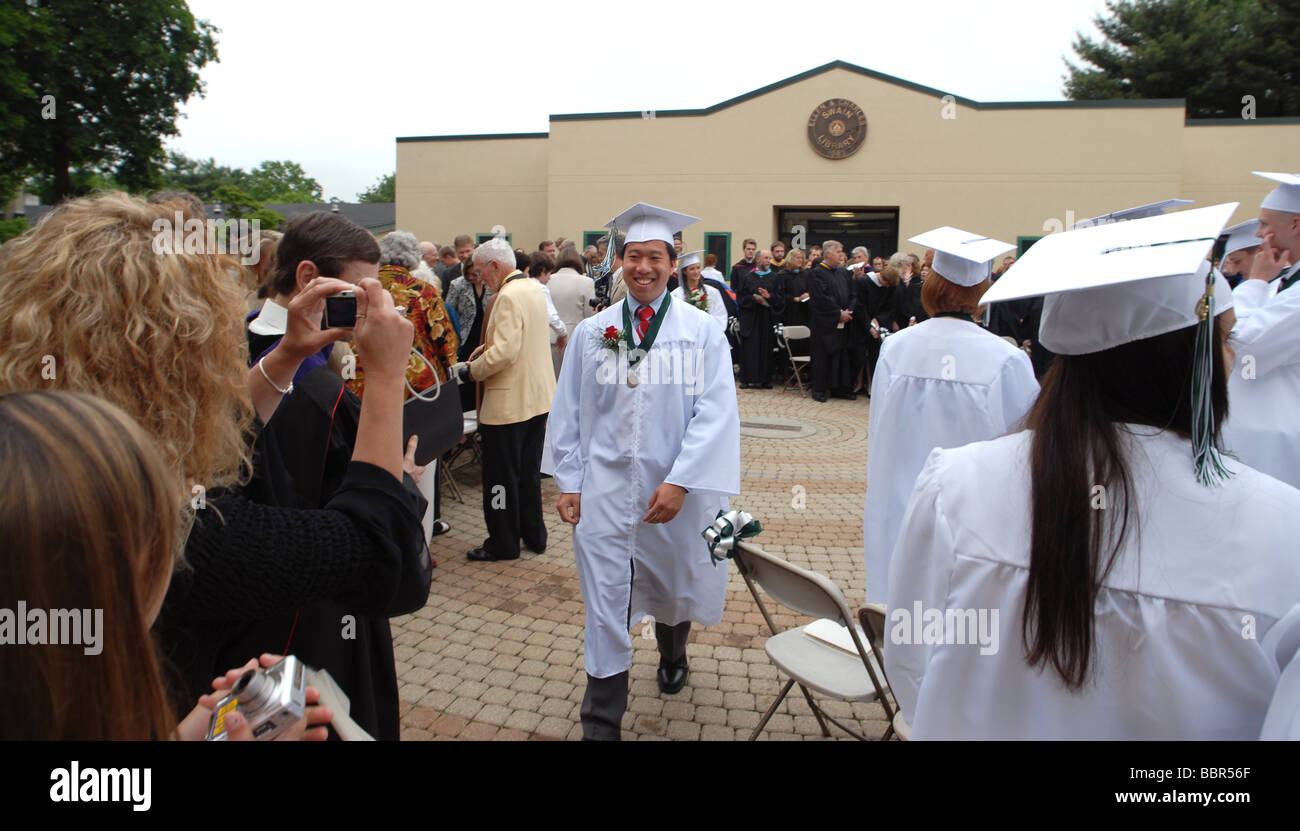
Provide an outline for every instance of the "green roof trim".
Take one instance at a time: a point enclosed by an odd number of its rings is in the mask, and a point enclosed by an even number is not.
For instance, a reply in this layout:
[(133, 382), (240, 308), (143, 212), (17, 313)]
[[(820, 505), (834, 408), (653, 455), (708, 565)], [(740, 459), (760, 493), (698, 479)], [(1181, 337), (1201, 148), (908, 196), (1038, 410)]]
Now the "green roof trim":
[(400, 136), (396, 138), (397, 143), (412, 142), (452, 141), (471, 140), (514, 139), (544, 139), (549, 137), (549, 133), (544, 132), (528, 133), (476, 134), (425, 136)]
[(955, 103), (977, 110), (1140, 108), (1185, 107), (1185, 99), (1123, 99), (1072, 101), (980, 102), (908, 81), (840, 60), (836, 60), (706, 108), (696, 109), (655, 110), (619, 112), (555, 114), (549, 117), (552, 122), (619, 119), (688, 117), (705, 116), (833, 70), (840, 69), (937, 98), (951, 96)]
[(1300, 117), (1267, 117), (1250, 119), (1240, 118), (1185, 119), (1185, 126), (1191, 127), (1200, 126), (1228, 126), (1251, 125), (1276, 125), (1280, 126), (1300, 124)]

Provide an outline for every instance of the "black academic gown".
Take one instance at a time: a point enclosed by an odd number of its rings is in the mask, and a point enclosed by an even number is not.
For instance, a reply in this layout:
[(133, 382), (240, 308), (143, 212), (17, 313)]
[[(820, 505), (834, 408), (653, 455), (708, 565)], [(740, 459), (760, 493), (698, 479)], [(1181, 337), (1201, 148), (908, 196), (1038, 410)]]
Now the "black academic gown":
[(909, 285), (905, 285), (900, 282), (894, 293), (895, 303), (895, 321), (899, 330), (907, 328), (913, 316), (918, 324), (929, 318), (921, 301), (923, 282), (919, 275), (914, 275)]
[(871, 341), (869, 330), (870, 319), (865, 313), (868, 297), (868, 288), (872, 283), (870, 279), (864, 272), (851, 272), (850, 292), (852, 299), (853, 318), (846, 326), (846, 336), (850, 373), (855, 384), (862, 375), (864, 385), (868, 383), (868, 378), (864, 371), (867, 361), (868, 345)]
[(887, 333), (891, 332), (895, 318), (894, 298), (895, 288), (878, 284), (872, 278), (872, 274), (867, 276), (863, 290), (863, 304), (862, 319), (868, 330), (868, 338), (866, 342), (866, 363), (864, 375), (864, 384), (869, 393), (876, 363), (880, 352), (882, 341), (879, 337), (870, 337), (870, 327), (873, 319), (877, 322), (879, 329)]
[(796, 299), (808, 292), (808, 273), (806, 269), (796, 272), (786, 270), (780, 273), (780, 280), (786, 299), (785, 311), (782, 316), (782, 322), (786, 325), (809, 325), (809, 308), (807, 302), (800, 302)]
[[(737, 301), (740, 308), (740, 350), (741, 382), (754, 385), (771, 384), (771, 357), (775, 341), (774, 326), (785, 309), (786, 300), (778, 275), (770, 269), (767, 274), (761, 275), (754, 271), (743, 274), (737, 294)], [(770, 295), (766, 305), (760, 302), (759, 289), (765, 289)]]
[(845, 329), (839, 327), (841, 311), (853, 308), (853, 300), (850, 293), (850, 278), (846, 270), (841, 268), (831, 269), (823, 262), (809, 272), (808, 279), (811, 336), (810, 361), (811, 386), (814, 393), (825, 394), (829, 391), (848, 392), (852, 380), (846, 350)]
[(755, 261), (746, 261), (742, 260), (734, 264), (731, 269), (729, 277), (730, 288), (738, 294), (740, 287), (740, 281), (744, 274), (751, 272), (755, 269), (756, 265)]
[(1039, 340), (1039, 329), (1043, 306), (1043, 298), (1039, 296), (1014, 300), (993, 304), (990, 311), (989, 330), (996, 335), (1010, 337), (1019, 345), (1028, 340), (1031, 346), (1030, 356), (1036, 377), (1041, 380), (1049, 368), (1055, 355), (1044, 347)]

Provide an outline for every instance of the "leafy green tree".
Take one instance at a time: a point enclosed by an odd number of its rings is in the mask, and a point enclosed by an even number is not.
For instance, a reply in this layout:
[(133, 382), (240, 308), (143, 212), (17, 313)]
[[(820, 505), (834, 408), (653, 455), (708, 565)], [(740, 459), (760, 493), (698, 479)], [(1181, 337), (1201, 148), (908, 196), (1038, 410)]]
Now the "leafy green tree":
[(284, 215), (265, 207), (262, 201), (232, 185), (224, 184), (216, 188), (214, 199), (224, 204), (226, 219), (257, 219), (262, 227), (270, 229), (278, 228), (285, 220)]
[(365, 203), (382, 203), (395, 202), (395, 172), (380, 177), (376, 183), (360, 193), (357, 198), (358, 202)]
[(237, 188), (247, 187), (249, 176), (244, 170), (216, 164), (215, 159), (211, 158), (204, 160), (192, 159), (179, 152), (172, 151), (167, 154), (167, 165), (162, 172), (162, 188), (192, 193), (202, 201), (207, 202), (215, 200), (217, 188), (223, 185), (230, 185)]
[(0, 243), (4, 243), (11, 239), (20, 235), (27, 229), (27, 221), (25, 217), (20, 216), (10, 219), (0, 220)]
[(298, 163), (286, 160), (280, 161), (267, 160), (249, 172), (247, 181), (242, 187), (253, 197), (265, 203), (314, 203), (323, 201), (323, 188), (317, 180), (307, 175)]
[(1185, 98), (1189, 118), (1222, 118), (1300, 116), (1300, 5), (1293, 0), (1107, 0), (1108, 16), (1099, 15), (1094, 20), (1103, 37), (1099, 41), (1078, 34), (1072, 47), (1082, 64), (1073, 66), (1068, 59), (1064, 93), (1073, 100), (1104, 99)]
[(214, 26), (194, 18), (184, 0), (59, 0), (55, 2), (23, 2), (8, 0), (0, 13), (0, 177), (0, 184), (33, 173), (49, 174), (54, 202), (76, 193), (71, 170), (109, 174), (130, 190), (145, 190), (160, 183), (159, 169), (164, 157), (162, 138), (179, 133), (176, 124), (180, 105), (203, 90), (198, 70), (217, 57)]

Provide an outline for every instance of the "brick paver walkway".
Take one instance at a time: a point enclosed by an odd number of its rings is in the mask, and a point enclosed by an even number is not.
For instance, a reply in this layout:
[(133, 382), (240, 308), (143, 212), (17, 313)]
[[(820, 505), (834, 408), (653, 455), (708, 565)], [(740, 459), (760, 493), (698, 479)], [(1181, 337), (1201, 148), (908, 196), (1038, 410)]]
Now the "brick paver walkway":
[[(571, 530), (553, 511), (557, 492), (551, 479), (543, 479), (543, 499), (550, 537), (546, 553), (498, 563), (470, 563), (464, 555), (485, 537), (477, 465), (457, 472), (465, 502), (460, 504), (444, 489), (442, 511), (454, 530), (435, 539), (432, 549), (438, 563), (428, 604), (422, 611), (392, 621), (402, 706), (403, 739), (579, 739), (578, 712), (585, 685), (582, 652), (584, 610), (574, 562)], [(816, 430), (806, 438), (742, 438), (742, 495), (731, 502), (759, 518), (765, 530), (756, 540), (764, 549), (831, 577), (855, 609), (863, 597), (862, 518), (865, 490), (867, 401), (816, 403), (792, 392), (741, 390), (741, 421), (759, 416), (805, 422)], [(623, 739), (745, 740), (784, 682), (762, 648), (768, 631), (743, 581), (732, 566), (724, 619), (718, 626), (694, 629), (688, 649), (690, 675), (687, 687), (673, 697), (660, 695), (655, 679), (658, 655), (653, 640), (636, 637)], [(816, 721), (796, 688), (773, 717), (761, 738), (781, 740), (823, 739)], [(858, 720), (872, 737), (887, 729), (880, 706), (821, 701), (834, 717)], [(808, 620), (769, 603), (779, 626), (800, 625)], [(832, 739), (848, 738), (832, 726)]]

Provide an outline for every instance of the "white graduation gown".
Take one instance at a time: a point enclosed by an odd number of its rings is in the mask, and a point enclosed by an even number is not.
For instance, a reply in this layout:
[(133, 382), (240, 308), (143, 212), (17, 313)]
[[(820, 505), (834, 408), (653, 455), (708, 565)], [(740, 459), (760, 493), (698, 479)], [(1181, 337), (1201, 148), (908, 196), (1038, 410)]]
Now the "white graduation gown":
[(1263, 641), (1266, 654), (1275, 661), (1275, 665), (1280, 677), (1267, 712), (1259, 739), (1264, 740), (1300, 740), (1300, 604), (1296, 604), (1282, 620), (1271, 629)]
[[(891, 574), (885, 642), (885, 673), (916, 739), (1253, 739), (1258, 737), (1279, 676), (1262, 640), (1300, 598), (1300, 555), (1295, 544), (1292, 518), (1300, 514), (1300, 491), (1229, 459), (1236, 475), (1217, 488), (1196, 483), (1189, 440), (1136, 425), (1123, 433), (1134, 486), (1136, 518), (1097, 599), (1092, 678), (1079, 692), (1068, 691), (1054, 670), (1028, 667), (1021, 633), (1030, 551), (1029, 431), (952, 450), (935, 450), (918, 478), (902, 526)], [(897, 626), (915, 619), (918, 603), (923, 618), (930, 609), (959, 621), (957, 610), (998, 610), (996, 649), (962, 644), (959, 629), (936, 639)]]
[[(707, 312), (725, 334), (727, 324), (727, 312), (720, 292), (714, 287), (704, 283), (708, 305)], [(686, 303), (684, 295), (684, 286), (680, 285), (671, 292), (674, 302)]]
[[(739, 415), (729, 348), (722, 332), (705, 312), (673, 299), (651, 350), (635, 367), (642, 383), (628, 387), (626, 357), (614, 358), (597, 337), (608, 327), (623, 328), (623, 302), (582, 321), (572, 334), (550, 412), (541, 470), (553, 476), (560, 492), (582, 494), (580, 521), (574, 531), (574, 547), (586, 614), (584, 658), (587, 674), (604, 678), (628, 670), (633, 656), (628, 627), (648, 614), (668, 625), (691, 621), (711, 626), (721, 620), (728, 576), (727, 561), (713, 565), (702, 533), (740, 490)], [(654, 490), (665, 481), (688, 489), (680, 513), (668, 524), (641, 523)]]
[(951, 448), (1004, 435), (1020, 421), (1035, 401), (1039, 388), (1028, 356), (1001, 338), (965, 320), (937, 316), (885, 339), (873, 377), (868, 436), (868, 466), (864, 526), (864, 554), (868, 603), (883, 603), (887, 599), (889, 566), (903, 513), (915, 479), (933, 447)]
[(1232, 345), (1237, 355), (1229, 379), (1229, 415), (1223, 426), (1223, 445), (1246, 464), (1296, 487), (1300, 487), (1300, 285), (1277, 293), (1277, 284), (1245, 279), (1233, 293), (1237, 321), (1232, 334)]

